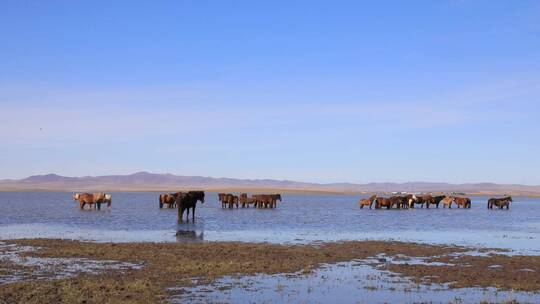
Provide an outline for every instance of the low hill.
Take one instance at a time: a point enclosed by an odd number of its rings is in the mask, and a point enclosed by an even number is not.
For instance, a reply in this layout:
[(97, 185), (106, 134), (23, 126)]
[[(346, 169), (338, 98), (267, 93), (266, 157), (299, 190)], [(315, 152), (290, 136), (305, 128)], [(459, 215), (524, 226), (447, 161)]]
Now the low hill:
[(218, 178), (198, 176), (181, 176), (169, 174), (157, 174), (145, 172), (139, 172), (128, 175), (88, 176), (80, 177), (69, 177), (52, 174), (31, 176), (20, 180), (0, 180), (0, 191), (172, 191), (190, 189), (198, 189), (220, 191), (238, 191), (259, 192), (266, 191), (301, 192), (355, 193), (421, 192), (434, 192), (497, 195), (509, 194), (515, 195), (540, 196), (540, 186), (516, 185), (508, 185), (488, 183), (464, 184), (435, 183), (423, 182), (393, 183), (371, 183), (365, 184), (343, 183), (334, 183), (326, 184), (301, 182), (286, 180)]

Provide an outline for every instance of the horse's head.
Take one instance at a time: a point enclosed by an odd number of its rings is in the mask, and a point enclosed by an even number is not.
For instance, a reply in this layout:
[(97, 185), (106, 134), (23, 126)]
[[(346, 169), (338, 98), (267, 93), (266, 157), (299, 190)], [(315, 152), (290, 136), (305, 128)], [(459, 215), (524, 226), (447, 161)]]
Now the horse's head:
[(205, 198), (205, 194), (204, 191), (189, 191), (188, 193), (192, 198), (196, 200), (200, 200), (202, 204), (203, 203), (204, 203)]
[(276, 194), (275, 197), (275, 199), (280, 201), (281, 202), (282, 201), (281, 194)]
[(105, 194), (104, 198), (105, 198), (106, 203), (107, 201), (107, 207), (111, 207), (112, 201), (112, 196), (109, 194)]
[(510, 202), (513, 202), (513, 200), (511, 196), (510, 196), (506, 199)]
[(74, 195), (73, 193), (73, 200), (79, 200), (80, 196), (80, 194), (79, 193), (75, 193)]
[(199, 197), (201, 201), (201, 203), (204, 203), (205, 201), (205, 195), (204, 191), (201, 191)]

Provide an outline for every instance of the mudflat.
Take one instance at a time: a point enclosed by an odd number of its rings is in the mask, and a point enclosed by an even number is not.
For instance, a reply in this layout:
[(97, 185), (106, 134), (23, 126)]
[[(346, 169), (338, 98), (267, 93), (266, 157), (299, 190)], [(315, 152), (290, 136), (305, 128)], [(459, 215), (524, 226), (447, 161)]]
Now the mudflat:
[[(540, 291), (540, 256), (509, 256), (504, 252), (484, 249), (471, 254), (471, 248), (455, 246), (430, 245), (413, 243), (377, 241), (359, 241), (324, 243), (305, 245), (284, 245), (260, 243), (220, 242), (176, 243), (98, 243), (52, 239), (20, 239), (3, 242), (9, 247), (36, 248), (19, 253), (22, 259), (40, 258), (44, 259), (59, 258), (83, 260), (112, 261), (131, 263), (140, 267), (119, 269), (105, 268), (101, 271), (76, 273), (72, 276), (60, 278), (44, 275), (30, 276), (26, 279), (2, 284), (0, 303), (53, 303), (57, 302), (112, 303), (148, 303), (164, 301), (171, 296), (171, 288), (208, 283), (226, 275), (240, 275), (308, 272), (323, 264), (375, 258), (379, 267), (422, 283), (448, 283), (450, 288), (459, 287), (495, 287), (501, 290)], [(31, 273), (37, 265), (24, 265), (0, 259), (0, 278), (16, 273)], [(407, 260), (422, 258), (423, 263), (408, 263)], [(391, 263), (397, 259), (401, 263)]]

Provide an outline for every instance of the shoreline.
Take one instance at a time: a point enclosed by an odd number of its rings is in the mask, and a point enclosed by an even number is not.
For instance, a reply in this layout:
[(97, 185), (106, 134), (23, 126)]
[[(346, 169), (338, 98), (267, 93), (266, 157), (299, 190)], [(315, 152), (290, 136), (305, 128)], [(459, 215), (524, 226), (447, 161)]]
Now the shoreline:
[[(1, 241), (5, 246), (0, 251), (5, 257), (6, 251), (15, 248), (36, 248), (36, 250), (19, 253), (23, 259), (77, 259), (103, 261), (113, 261), (142, 266), (138, 269), (108, 270), (96, 274), (80, 273), (68, 278), (33, 280), (4, 284), (0, 292), (0, 302), (49, 302), (61, 299), (86, 299), (88, 303), (98, 303), (104, 300), (137, 303), (158, 302), (170, 298), (170, 288), (194, 286), (212, 282), (224, 276), (244, 276), (257, 274), (308, 273), (326, 264), (372, 259), (376, 261), (374, 266), (411, 279), (418, 284), (448, 284), (449, 288), (484, 287), (494, 287), (500, 290), (512, 290), (534, 292), (540, 291), (540, 256), (505, 255), (505, 250), (481, 249), (459, 246), (432, 245), (392, 241), (349, 241), (300, 245), (283, 245), (264, 243), (220, 242), (170, 243), (100, 243), (54, 239), (19, 239)], [(0, 259), (0, 278), (12, 272), (33, 272), (37, 266), (22, 266)], [(414, 263), (419, 259), (423, 263)]]

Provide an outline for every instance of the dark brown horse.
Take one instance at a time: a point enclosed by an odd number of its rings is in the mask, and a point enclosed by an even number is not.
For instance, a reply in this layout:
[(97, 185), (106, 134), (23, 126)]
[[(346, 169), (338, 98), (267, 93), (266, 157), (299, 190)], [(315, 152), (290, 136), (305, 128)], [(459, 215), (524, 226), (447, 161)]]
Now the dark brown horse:
[(430, 195), (426, 195), (420, 196), (412, 195), (409, 199), (409, 206), (410, 208), (414, 208), (414, 205), (417, 204), (421, 205), (421, 208), (423, 208), (425, 203), (426, 205), (432, 198), (432, 196)]
[(281, 202), (282, 200), (281, 194), (271, 194), (271, 196), (273, 200), (272, 200), (270, 208), (276, 208), (277, 206), (277, 201)]
[(458, 208), (464, 207), (462, 208), (470, 209), (471, 207), (471, 200), (468, 198), (459, 197), (455, 197), (454, 199), (454, 203), (458, 206)]
[(444, 195), (439, 195), (441, 196), (436, 196), (429, 198), (431, 199), (426, 200), (426, 208), (429, 208), (431, 204), (432, 205), (436, 205), (437, 208), (439, 208), (439, 205), (442, 200), (447, 196)]
[(487, 208), (492, 210), (494, 205), (500, 209), (504, 209), (505, 206), (508, 211), (510, 203), (511, 202), (513, 202), (512, 197), (510, 196), (502, 198), (490, 198), (488, 201)]
[(407, 199), (405, 196), (393, 196), (388, 199), (391, 201), (391, 207), (394, 207), (398, 209), (404, 208), (408, 208)]
[(396, 199), (398, 204), (398, 208), (403, 209), (408, 209), (409, 207), (409, 197), (407, 196), (396, 196)]
[(186, 216), (186, 220), (189, 220), (189, 209), (192, 209), (192, 220), (195, 221), (195, 211), (197, 202), (200, 201), (204, 204), (205, 196), (204, 191), (190, 191), (186, 193), (179, 193), (175, 201), (175, 202), (178, 207), (178, 222), (183, 222), (183, 215), (184, 211), (187, 211)]
[(360, 199), (358, 203), (361, 209), (363, 209), (364, 206), (369, 206), (370, 210), (371, 209), (373, 204), (377, 197), (377, 195), (373, 195), (367, 199)]

